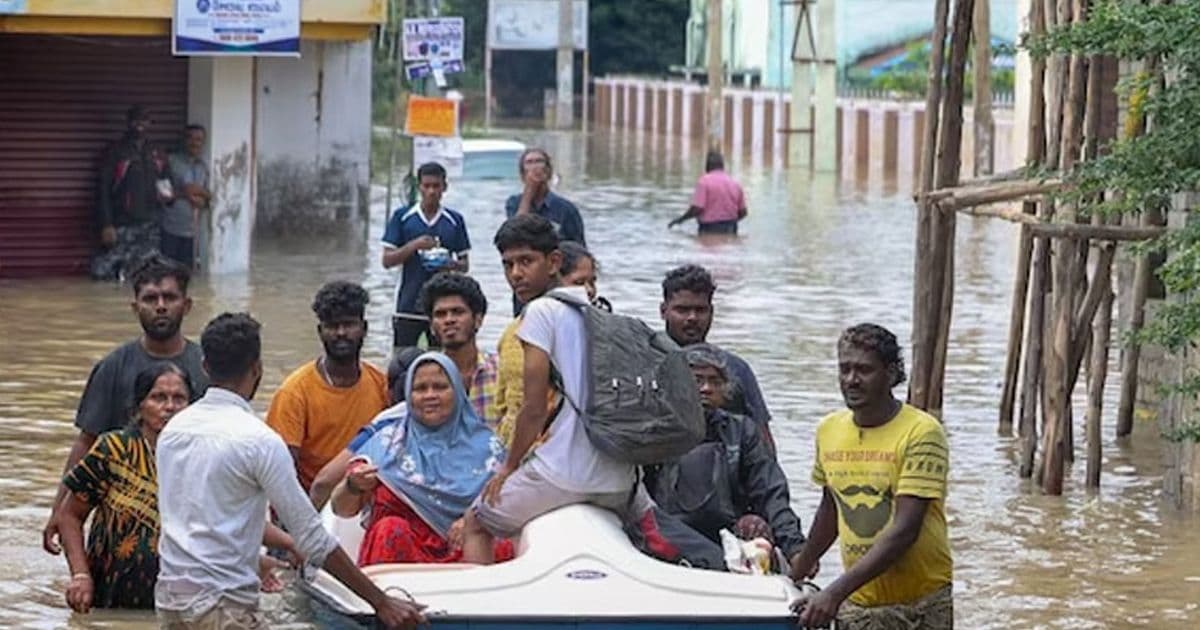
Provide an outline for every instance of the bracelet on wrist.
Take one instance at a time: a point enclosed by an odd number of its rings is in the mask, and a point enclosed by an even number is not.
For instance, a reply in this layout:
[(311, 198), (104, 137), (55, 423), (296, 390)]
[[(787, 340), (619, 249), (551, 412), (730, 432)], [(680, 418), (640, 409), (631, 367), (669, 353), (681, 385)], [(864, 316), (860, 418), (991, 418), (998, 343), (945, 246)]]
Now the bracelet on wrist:
[(71, 579), (73, 581), (79, 579), (87, 579), (91, 581), (92, 577), (89, 573), (83, 572), (79, 572), (72, 574)]

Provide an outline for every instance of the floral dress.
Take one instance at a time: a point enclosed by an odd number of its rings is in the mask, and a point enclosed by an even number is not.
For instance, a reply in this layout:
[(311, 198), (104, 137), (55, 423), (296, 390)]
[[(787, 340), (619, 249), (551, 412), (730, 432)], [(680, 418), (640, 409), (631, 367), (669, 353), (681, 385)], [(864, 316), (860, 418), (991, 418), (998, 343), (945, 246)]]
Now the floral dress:
[(103, 433), (92, 448), (64, 478), (64, 483), (77, 499), (94, 508), (86, 543), (87, 560), (94, 586), (93, 605), (100, 608), (129, 608), (152, 609), (154, 605), (154, 589), (159, 565), (157, 549), (160, 522), (157, 506), (157, 480), (153, 449), (137, 427)]
[[(410, 506), (381, 484), (376, 488), (364, 538), (360, 546), (358, 565), (363, 566), (385, 563), (454, 563), (462, 561), (462, 550), (450, 547), (448, 541), (416, 514)], [(515, 554), (512, 540), (502, 539), (495, 542), (494, 553), (496, 562), (511, 560)]]

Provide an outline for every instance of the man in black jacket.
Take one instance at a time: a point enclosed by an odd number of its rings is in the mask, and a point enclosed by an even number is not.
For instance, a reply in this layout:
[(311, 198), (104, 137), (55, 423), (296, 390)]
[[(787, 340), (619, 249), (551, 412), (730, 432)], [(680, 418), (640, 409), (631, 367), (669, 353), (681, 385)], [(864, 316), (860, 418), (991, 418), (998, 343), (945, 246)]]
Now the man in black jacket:
[(696, 379), (707, 420), (707, 434), (703, 442), (674, 463), (646, 468), (646, 487), (660, 507), (719, 545), (719, 531), (725, 528), (744, 540), (761, 537), (769, 541), (790, 560), (799, 554), (805, 541), (798, 516), (791, 509), (787, 479), (764, 439), (760, 426), (748, 417), (727, 412), (721, 408), (731, 393), (731, 385), (723, 353), (707, 343), (688, 347), (688, 359)]

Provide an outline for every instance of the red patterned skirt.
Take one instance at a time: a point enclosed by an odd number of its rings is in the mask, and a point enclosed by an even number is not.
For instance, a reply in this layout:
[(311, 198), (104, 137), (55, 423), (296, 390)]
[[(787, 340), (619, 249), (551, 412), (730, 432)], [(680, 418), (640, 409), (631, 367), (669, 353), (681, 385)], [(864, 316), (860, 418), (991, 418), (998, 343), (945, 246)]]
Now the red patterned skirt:
[[(381, 484), (375, 491), (373, 507), (364, 537), (360, 546), (358, 562), (359, 566), (387, 563), (450, 563), (461, 562), (463, 550), (450, 547), (448, 542), (412, 510), (408, 504), (401, 500)], [(511, 540), (496, 540), (494, 551), (497, 563), (514, 558), (514, 548)]]

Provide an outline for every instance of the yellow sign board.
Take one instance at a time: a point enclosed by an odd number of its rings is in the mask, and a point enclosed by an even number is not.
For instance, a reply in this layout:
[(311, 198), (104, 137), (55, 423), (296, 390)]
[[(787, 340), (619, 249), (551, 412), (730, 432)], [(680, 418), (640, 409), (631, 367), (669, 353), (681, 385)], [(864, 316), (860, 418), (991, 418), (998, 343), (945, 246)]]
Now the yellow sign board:
[(457, 108), (454, 100), (414, 96), (409, 96), (405, 125), (405, 134), (411, 136), (434, 136), (447, 137), (457, 135)]

